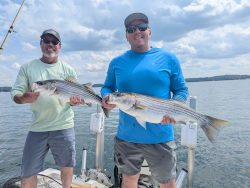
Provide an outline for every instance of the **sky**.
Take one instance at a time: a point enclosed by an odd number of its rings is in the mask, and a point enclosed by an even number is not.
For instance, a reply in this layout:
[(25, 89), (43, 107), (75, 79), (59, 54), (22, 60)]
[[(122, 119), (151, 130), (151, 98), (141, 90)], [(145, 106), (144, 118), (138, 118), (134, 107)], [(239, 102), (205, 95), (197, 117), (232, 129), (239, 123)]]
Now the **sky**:
[[(18, 18), (14, 27), (16, 33), (12, 32), (0, 56), (0, 86), (13, 86), (17, 75), (21, 65), (32, 60), (37, 59), (42, 57), (40, 46), (40, 37), (43, 31), (47, 29), (53, 29), (60, 33), (62, 44), (62, 48), (59, 54), (59, 59), (72, 66), (76, 71), (79, 83), (90, 83), (95, 84), (104, 82), (109, 64), (113, 58), (130, 49), (130, 46), (126, 39), (124, 21), (129, 14), (136, 12), (142, 12), (148, 16), (152, 34), (149, 43), (150, 46), (162, 48), (175, 53), (179, 60), (181, 65), (184, 77), (189, 78), (206, 77), (229, 74), (234, 74), (241, 75), (246, 74), (250, 75), (250, 0), (128, 0), (119, 1), (111, 0), (55, 0), (51, 1), (37, 0), (27, 0)], [(23, 1), (24, 0), (0, 0), (0, 45), (1, 45)]]

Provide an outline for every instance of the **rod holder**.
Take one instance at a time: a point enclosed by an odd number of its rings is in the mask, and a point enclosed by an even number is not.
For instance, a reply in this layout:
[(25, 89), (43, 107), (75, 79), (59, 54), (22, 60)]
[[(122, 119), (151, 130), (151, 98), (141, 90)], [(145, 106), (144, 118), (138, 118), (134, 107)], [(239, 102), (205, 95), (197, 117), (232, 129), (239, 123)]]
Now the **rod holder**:
[(103, 113), (100, 105), (97, 105), (97, 113), (95, 113), (91, 115), (90, 130), (96, 133), (96, 169), (98, 172), (102, 172), (103, 171), (103, 167), (104, 149), (104, 113)]
[(190, 108), (193, 108), (191, 109), (196, 110), (196, 105), (197, 97), (195, 96), (190, 96), (190, 105), (189, 103)]
[(187, 187), (189, 188), (193, 188), (194, 180), (194, 149), (192, 148), (188, 148), (188, 172)]
[[(187, 188), (193, 188), (194, 182), (194, 165), (195, 153), (194, 148), (188, 147), (188, 173), (187, 184)], [(191, 109), (196, 110), (196, 105), (197, 97), (195, 96), (190, 96), (190, 108), (193, 108)], [(197, 134), (196, 136), (196, 144), (197, 142)], [(197, 126), (196, 124), (196, 128), (197, 130)], [(196, 145), (195, 146), (196, 148)]]
[(82, 168), (81, 166), (82, 177), (84, 177), (85, 176), (86, 168), (87, 152), (87, 149), (83, 148), (82, 155)]
[(183, 182), (188, 172), (186, 169), (182, 168), (181, 173), (180, 173), (176, 182), (176, 186), (177, 188), (181, 188), (183, 184)]

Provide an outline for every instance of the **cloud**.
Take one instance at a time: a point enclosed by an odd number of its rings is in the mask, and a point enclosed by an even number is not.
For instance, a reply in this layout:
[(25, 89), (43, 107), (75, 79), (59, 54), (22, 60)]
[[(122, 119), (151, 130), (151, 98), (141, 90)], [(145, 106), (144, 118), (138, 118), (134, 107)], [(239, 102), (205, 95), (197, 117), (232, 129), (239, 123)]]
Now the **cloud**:
[(231, 25), (229, 24), (222, 27), (217, 28), (214, 30), (196, 30), (191, 32), (186, 36), (175, 42), (166, 44), (165, 42), (163, 47), (170, 49), (179, 55), (183, 56), (184, 55), (189, 58), (216, 59), (232, 58), (237, 57), (241, 55), (248, 54), (250, 51), (250, 45), (247, 44), (250, 43), (250, 28), (242, 25)]
[(196, 54), (197, 52), (197, 50), (192, 46), (187, 45), (189, 44), (183, 43), (185, 44), (179, 43), (181, 44), (177, 44), (177, 46), (173, 49), (173, 53), (174, 52), (178, 54), (184, 54), (189, 53)]
[(183, 10), (185, 10), (187, 12), (192, 12), (192, 11), (196, 12), (201, 11), (205, 8), (204, 5), (198, 5), (195, 3), (191, 3), (191, 4), (183, 8)]
[(235, 62), (236, 63), (231, 63), (230, 66), (233, 67), (246, 67), (244, 68), (249, 67), (250, 67), (250, 61), (249, 61), (245, 59), (241, 59), (240, 57), (239, 61)]
[(15, 69), (18, 69), (22, 66), (18, 63), (16, 62), (12, 64), (11, 67)]
[(59, 58), (73, 67), (76, 71), (79, 83), (85, 83), (89, 82), (96, 83), (101, 83), (104, 81), (108, 66), (108, 65), (113, 58), (123, 52), (118, 52), (114, 53), (113, 51), (90, 51), (84, 52), (86, 51), (82, 51), (80, 52), (73, 52), (67, 53), (60, 55), (59, 53)]
[(152, 28), (157, 28), (156, 35), (151, 36), (153, 40), (161, 40), (163, 39), (169, 42), (175, 41), (187, 36), (189, 32), (197, 30), (206, 29), (210, 29), (209, 30), (229, 24), (233, 25), (238, 23), (243, 23), (249, 20), (250, 16), (248, 12), (250, 11), (250, 6), (243, 3), (239, 5), (231, 0), (226, 1), (222, 0), (214, 1), (197, 0), (192, 2), (191, 4), (187, 6), (182, 9), (176, 9), (176, 14), (173, 7), (169, 6), (171, 14), (166, 13), (163, 17), (162, 13), (151, 16), (153, 20)]
[(114, 56), (109, 52), (104, 52), (104, 54), (97, 54), (93, 52), (91, 52), (90, 55), (93, 60), (98, 61), (110, 62), (115, 56)]
[(106, 68), (104, 63), (100, 63), (94, 64), (87, 63), (87, 65), (86, 70), (91, 71), (96, 71), (94, 72), (98, 71), (102, 71), (106, 69), (104, 68)]
[(16, 76), (16, 71), (11, 69), (4, 65), (0, 64), (0, 86), (12, 86), (15, 80)]
[(17, 58), (16, 57), (15, 55), (2, 55), (1, 53), (0, 58), (0, 60), (3, 61), (12, 61)]
[(37, 49), (38, 48), (34, 46), (29, 43), (23, 42), (21, 42), (22, 46), (23, 46), (22, 51), (32, 52), (33, 51)]
[(150, 42), (150, 44), (151, 45), (158, 48), (162, 48), (164, 44), (164, 41), (159, 41), (155, 42), (154, 41)]

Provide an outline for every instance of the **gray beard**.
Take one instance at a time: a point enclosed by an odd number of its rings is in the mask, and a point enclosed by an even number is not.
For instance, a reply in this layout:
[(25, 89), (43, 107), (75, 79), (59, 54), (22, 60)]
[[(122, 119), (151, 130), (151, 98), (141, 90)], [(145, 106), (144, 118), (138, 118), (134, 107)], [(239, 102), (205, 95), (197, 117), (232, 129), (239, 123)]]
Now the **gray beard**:
[(58, 54), (51, 55), (45, 54), (47, 53), (43, 53), (44, 56), (49, 58), (53, 58), (58, 56)]

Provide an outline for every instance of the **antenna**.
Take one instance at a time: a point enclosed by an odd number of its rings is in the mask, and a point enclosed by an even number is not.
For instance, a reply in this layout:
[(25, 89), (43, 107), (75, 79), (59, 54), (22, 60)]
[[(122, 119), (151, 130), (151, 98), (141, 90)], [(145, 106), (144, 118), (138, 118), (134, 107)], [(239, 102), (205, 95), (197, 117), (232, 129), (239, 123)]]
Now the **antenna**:
[(10, 27), (10, 28), (2, 44), (0, 48), (0, 55), (1, 53), (2, 52), (5, 45), (9, 36), (12, 31), (16, 33), (16, 31), (13, 31), (13, 28), (16, 21), (20, 13), (22, 8), (24, 5), (26, 0), (24, 0), (15, 18), (11, 26)]

